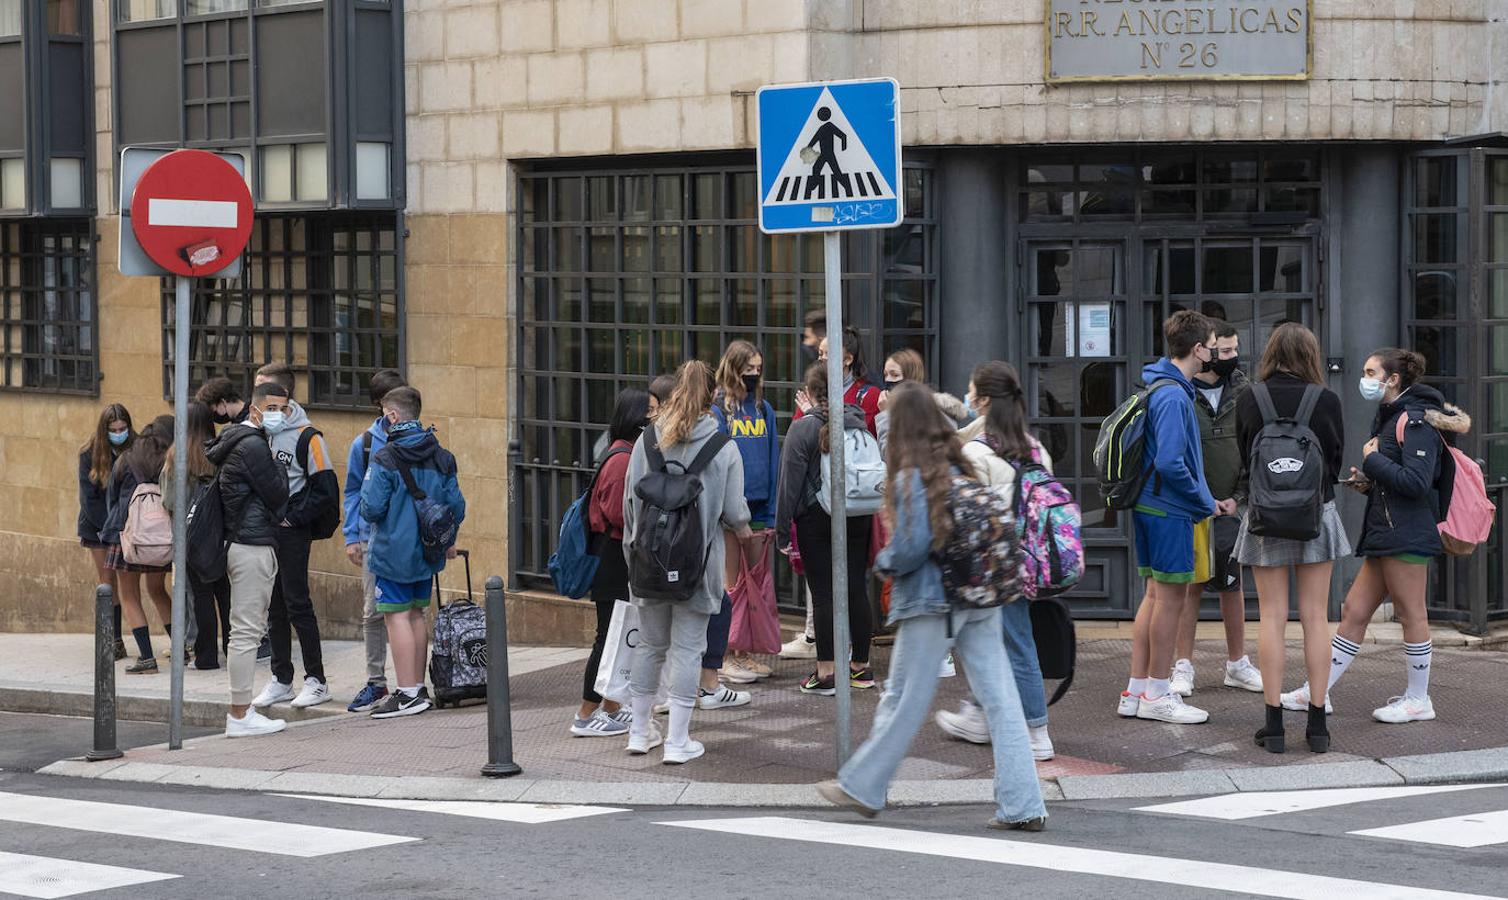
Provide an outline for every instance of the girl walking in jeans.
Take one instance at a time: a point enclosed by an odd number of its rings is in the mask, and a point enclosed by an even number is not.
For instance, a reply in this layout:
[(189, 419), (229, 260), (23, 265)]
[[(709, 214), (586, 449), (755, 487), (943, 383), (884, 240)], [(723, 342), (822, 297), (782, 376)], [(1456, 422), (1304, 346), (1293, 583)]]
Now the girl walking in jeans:
[(819, 785), (819, 791), (831, 802), (873, 817), (885, 806), (887, 789), (930, 707), (940, 675), (940, 664), (950, 649), (963, 659), (968, 680), (987, 718), (994, 750), (996, 814), (988, 826), (996, 829), (1039, 831), (1045, 827), (1046, 815), (1020, 702), (1004, 643), (1001, 612), (997, 609), (954, 608), (944, 590), (940, 570), (932, 558), (949, 538), (953, 521), (948, 505), (950, 483), (955, 474), (975, 476), (955, 432), (937, 408), (932, 391), (920, 383), (898, 385), (889, 401), (893, 426), (885, 458), (892, 479), (883, 513), (892, 531), (891, 543), (878, 556), (877, 569), (894, 579), (889, 621), (899, 625), (886, 692), (880, 702), (870, 736), (841, 769), (836, 780)]

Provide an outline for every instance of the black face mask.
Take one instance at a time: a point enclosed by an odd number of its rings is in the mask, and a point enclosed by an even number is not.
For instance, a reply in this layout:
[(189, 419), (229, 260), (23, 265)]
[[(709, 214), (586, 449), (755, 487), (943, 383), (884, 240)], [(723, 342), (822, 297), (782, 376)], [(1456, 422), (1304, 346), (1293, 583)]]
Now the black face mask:
[(1239, 357), (1234, 357), (1227, 359), (1222, 359), (1214, 360), (1206, 366), (1206, 370), (1215, 374), (1223, 380), (1230, 378), (1233, 373), (1239, 368), (1240, 361)]
[(888, 392), (892, 390), (903, 382), (901, 380), (887, 380), (883, 382), (883, 389)]
[(800, 350), (803, 371), (818, 361), (818, 351), (816, 347), (802, 344)]
[(742, 382), (747, 396), (753, 396), (759, 387), (762, 379), (760, 375), (743, 375)]
[(212, 420), (215, 425), (225, 425), (231, 423), (231, 417), (225, 413), (215, 412), (212, 415)]

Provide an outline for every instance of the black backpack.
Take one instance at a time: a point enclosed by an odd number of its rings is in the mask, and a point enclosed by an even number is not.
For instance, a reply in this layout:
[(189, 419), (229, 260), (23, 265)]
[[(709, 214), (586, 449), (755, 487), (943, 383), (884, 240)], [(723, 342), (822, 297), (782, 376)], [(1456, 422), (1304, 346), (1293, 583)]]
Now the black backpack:
[(456, 543), (459, 526), (454, 510), (447, 504), (432, 499), (418, 486), (409, 466), (394, 455), (393, 461), (414, 504), (423, 557), (426, 563), (433, 568), (438, 568), (443, 564), (447, 550)]
[(187, 563), (192, 573), (205, 583), (217, 582), (226, 575), (228, 543), (225, 539), (224, 512), (217, 471), (216, 475), (196, 491), (186, 514), (185, 534), (187, 546)]
[[(331, 496), (308, 525), (312, 540), (324, 540), (334, 535), (341, 525), (342, 508), (338, 496)], [(310, 476), (308, 461), (310, 444), (315, 436), (321, 436), (321, 432), (311, 426), (306, 426), (301, 432), (296, 448), (299, 464), (306, 474), (306, 480)], [(370, 438), (370, 432), (364, 433)], [(306, 492), (308, 488), (306, 481)]]
[(650, 471), (633, 488), (641, 503), (633, 538), (629, 545), (628, 560), (630, 590), (634, 596), (650, 600), (685, 601), (694, 595), (703, 578), (712, 540), (719, 536), (703, 534), (699, 505), (703, 489), (701, 474), (730, 440), (719, 432), (710, 438), (689, 465), (666, 461), (658, 445), (658, 435), (652, 425), (644, 431), (642, 439)]
[(1267, 385), (1257, 382), (1252, 385), (1252, 393), (1265, 423), (1253, 440), (1249, 457), (1248, 530), (1255, 535), (1305, 541), (1317, 538), (1320, 534), (1326, 476), (1325, 463), (1320, 443), (1310, 426), (1310, 419), (1323, 390), (1318, 384), (1307, 386), (1295, 416), (1278, 417)]
[(1043, 598), (1031, 602), (1029, 606), (1031, 622), (1040, 666), (1044, 679), (1062, 679), (1047, 705), (1055, 704), (1066, 694), (1073, 681), (1076, 662), (1076, 631), (1069, 609), (1061, 600), (1054, 598)]
[(1094, 450), (1093, 460), (1097, 471), (1099, 493), (1107, 508), (1117, 510), (1132, 509), (1136, 505), (1151, 474), (1151, 467), (1145, 463), (1144, 456), (1150, 399), (1153, 393), (1166, 387), (1178, 385), (1173, 379), (1157, 379), (1150, 385), (1138, 390), (1119, 405), (1111, 415), (1103, 420)]

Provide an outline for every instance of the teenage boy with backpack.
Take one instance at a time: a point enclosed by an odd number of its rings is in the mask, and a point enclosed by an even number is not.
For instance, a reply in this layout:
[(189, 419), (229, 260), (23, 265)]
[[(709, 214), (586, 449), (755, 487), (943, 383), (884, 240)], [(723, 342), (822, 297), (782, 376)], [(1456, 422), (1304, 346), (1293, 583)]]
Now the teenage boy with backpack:
[(423, 713), (433, 704), (423, 682), (428, 633), (423, 611), (430, 605), (434, 577), (455, 554), (454, 536), (465, 515), (465, 502), (459, 489), (455, 457), (440, 446), (433, 430), (421, 426), (422, 397), (415, 388), (404, 386), (387, 393), (381, 404), (388, 427), (388, 443), (373, 455), (364, 480), (360, 503), (360, 514), (374, 526), (367, 549), (367, 563), (376, 580), (376, 608), (384, 614), (397, 680), (397, 689), (370, 713), (372, 718), (386, 719)]
[(394, 369), (383, 369), (373, 375), (369, 384), (369, 397), (379, 413), (370, 426), (354, 438), (349, 450), (344, 489), (344, 519), (343, 534), (347, 559), (362, 571), (363, 609), (362, 627), (367, 665), (367, 682), (347, 706), (350, 712), (369, 711), (389, 694), (386, 676), (387, 636), (384, 616), (376, 608), (376, 578), (367, 564), (367, 548), (373, 527), (360, 514), (360, 501), (363, 483), (373, 455), (387, 445), (388, 423), (381, 411), (381, 399), (391, 391), (407, 384), (402, 374)]
[(1229, 515), (1236, 510), (1235, 500), (1216, 501), (1206, 486), (1192, 378), (1213, 360), (1214, 328), (1210, 320), (1200, 313), (1183, 309), (1168, 319), (1163, 328), (1166, 356), (1143, 368), (1142, 378), (1149, 391), (1142, 463), (1149, 476), (1135, 503), (1132, 517), (1139, 574), (1151, 580), (1150, 590), (1135, 618), (1130, 681), (1119, 699), (1119, 715), (1179, 724), (1198, 724), (1208, 720), (1208, 712), (1184, 704), (1169, 683), (1179, 619), (1200, 566), (1196, 562), (1195, 526), (1219, 512)]
[[(331, 698), (323, 665), (319, 627), (309, 590), (308, 570), (312, 541), (327, 539), (339, 525), (339, 486), (323, 436), (313, 425), (302, 407), (292, 398), (295, 381), (291, 367), (285, 363), (270, 363), (256, 371), (255, 386), (274, 382), (288, 395), (286, 413), (266, 413), (262, 419), (275, 459), (285, 467), (290, 495), (286, 513), (277, 530), (278, 578), (270, 604), (268, 630), (271, 646), (271, 679), (253, 704), (260, 709), (289, 700), (296, 709), (325, 703)], [(297, 632), (305, 673), (304, 685), (296, 692), (293, 686), (295, 670), (291, 656), (291, 636)]]

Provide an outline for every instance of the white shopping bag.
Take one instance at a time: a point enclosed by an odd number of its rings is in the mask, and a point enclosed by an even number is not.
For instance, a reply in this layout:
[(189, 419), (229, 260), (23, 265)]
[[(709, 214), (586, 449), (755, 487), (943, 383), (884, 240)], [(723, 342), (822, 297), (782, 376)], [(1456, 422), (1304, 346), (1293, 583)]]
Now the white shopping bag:
[(606, 636), (604, 648), (594, 689), (600, 696), (618, 703), (627, 704), (629, 699), (629, 682), (635, 648), (638, 644), (639, 617), (637, 608), (627, 601), (617, 599)]

